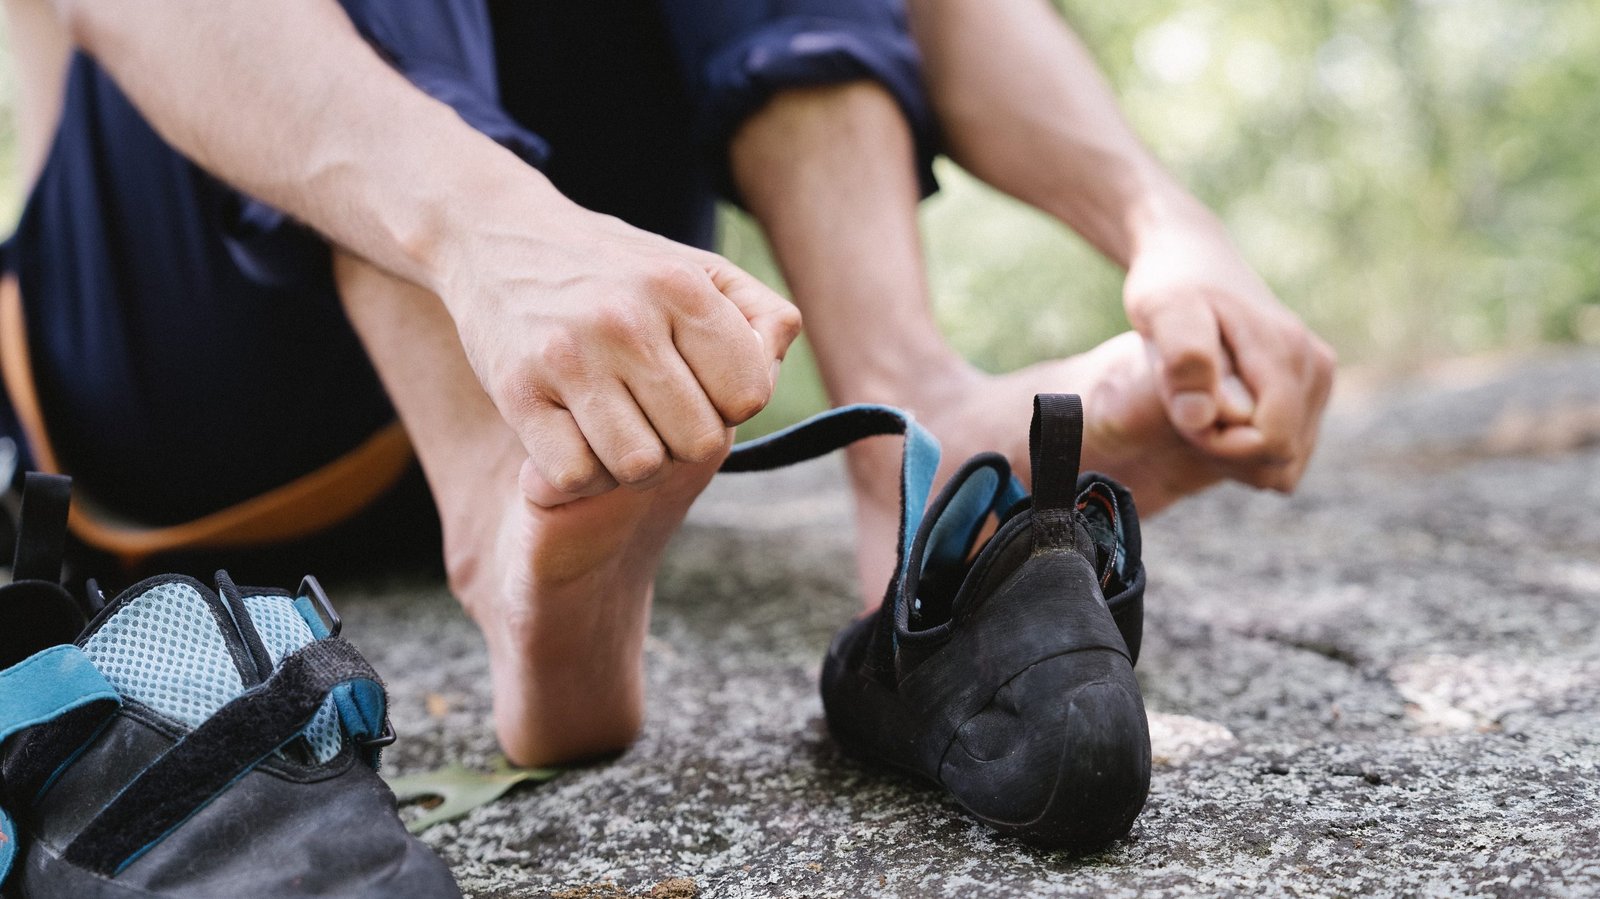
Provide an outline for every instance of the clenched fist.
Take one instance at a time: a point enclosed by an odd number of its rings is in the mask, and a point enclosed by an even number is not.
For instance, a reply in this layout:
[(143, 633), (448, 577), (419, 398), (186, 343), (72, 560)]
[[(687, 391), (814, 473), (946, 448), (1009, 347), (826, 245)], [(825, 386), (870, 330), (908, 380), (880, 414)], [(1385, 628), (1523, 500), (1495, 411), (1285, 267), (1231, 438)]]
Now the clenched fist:
[(486, 391), (529, 454), (521, 482), (529, 500), (548, 507), (622, 486), (646, 489), (666, 479), (674, 463), (705, 463), (727, 451), (731, 428), (758, 413), (770, 399), (779, 364), (800, 328), (800, 315), (793, 305), (720, 256), (670, 241), (562, 200), (537, 221), (488, 222), (455, 249), (439, 292), (454, 319), (467, 357)]

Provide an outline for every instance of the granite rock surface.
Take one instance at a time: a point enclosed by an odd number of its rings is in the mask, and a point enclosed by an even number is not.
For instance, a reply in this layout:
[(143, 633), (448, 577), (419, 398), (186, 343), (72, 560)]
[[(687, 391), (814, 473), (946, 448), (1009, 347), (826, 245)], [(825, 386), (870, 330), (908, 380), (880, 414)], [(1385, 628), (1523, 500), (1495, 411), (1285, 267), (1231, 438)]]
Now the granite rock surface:
[[(828, 638), (854, 611), (849, 504), (838, 459), (770, 475), (725, 476), (711, 486), (668, 555), (647, 650), (653, 704), (644, 736), (619, 759), (563, 773), (426, 833), (472, 897), (685, 896), (725, 897), (1257, 895), (1600, 896), (1600, 354), (1577, 352), (1512, 363), (1479, 363), (1374, 391), (1345, 390), (1334, 407), (1323, 448), (1300, 493), (1289, 499), (1225, 486), (1146, 523), (1150, 583), (1140, 676), (1151, 718), (1156, 764), (1150, 802), (1128, 839), (1088, 859), (1037, 852), (990, 835), (932, 789), (843, 759), (828, 740), (814, 683)], [(482, 641), (440, 583), (344, 584), (337, 595), (351, 634), (390, 682), (400, 743), (389, 755), (390, 771), (409, 772), (460, 760), (486, 767), (494, 751)]]

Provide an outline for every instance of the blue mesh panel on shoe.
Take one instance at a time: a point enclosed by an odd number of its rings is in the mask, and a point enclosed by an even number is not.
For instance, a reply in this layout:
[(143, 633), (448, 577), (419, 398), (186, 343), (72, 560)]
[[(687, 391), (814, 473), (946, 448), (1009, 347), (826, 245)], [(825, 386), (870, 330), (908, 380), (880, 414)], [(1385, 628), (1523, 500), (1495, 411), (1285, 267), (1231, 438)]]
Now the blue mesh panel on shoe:
[[(242, 597), (245, 607), (268, 652), (275, 668), (289, 654), (309, 644), (315, 638), (309, 626), (296, 609), (289, 597), (278, 595), (253, 595)], [(304, 733), (318, 762), (325, 762), (337, 755), (342, 746), (342, 731), (336, 706), (331, 696), (320, 709)]]
[[(119, 609), (86, 642), (83, 651), (122, 697), (138, 702), (190, 728), (197, 727), (246, 689), (206, 599), (189, 583), (167, 583), (154, 586)], [(286, 596), (245, 596), (244, 603), (274, 664), (313, 641), (311, 630)], [(316, 760), (324, 763), (338, 754), (344, 741), (336, 707), (330, 697), (304, 732)]]
[(82, 650), (122, 696), (140, 703), (192, 728), (211, 717), (218, 709), (242, 693), (245, 688), (226, 643), (204, 599), (191, 584), (171, 583), (156, 585), (121, 608), (90, 637)]

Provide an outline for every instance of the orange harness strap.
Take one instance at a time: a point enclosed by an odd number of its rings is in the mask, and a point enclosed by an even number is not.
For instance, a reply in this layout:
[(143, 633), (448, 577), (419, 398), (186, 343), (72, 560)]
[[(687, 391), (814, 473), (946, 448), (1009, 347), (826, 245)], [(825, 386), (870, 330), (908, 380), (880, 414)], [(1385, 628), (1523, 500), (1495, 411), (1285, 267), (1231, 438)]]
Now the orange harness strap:
[[(149, 526), (113, 515), (77, 491), (69, 522), (70, 530), (84, 543), (114, 555), (131, 570), (152, 555), (173, 551), (233, 548), (283, 542), (308, 536), (352, 517), (393, 487), (415, 458), (404, 428), (398, 421), (386, 427), (343, 456), (281, 487), (189, 522), (163, 526)], [(57, 456), (48, 436), (33, 377), (19, 284), (14, 276), (0, 278), (0, 374), (39, 469), (49, 473), (62, 473)]]

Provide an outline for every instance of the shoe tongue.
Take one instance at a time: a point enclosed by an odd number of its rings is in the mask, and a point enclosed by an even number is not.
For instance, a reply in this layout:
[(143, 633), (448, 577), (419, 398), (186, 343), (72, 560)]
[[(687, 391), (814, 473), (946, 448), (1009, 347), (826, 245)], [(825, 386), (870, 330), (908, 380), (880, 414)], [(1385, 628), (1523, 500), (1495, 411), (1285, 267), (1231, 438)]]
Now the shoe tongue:
[[(194, 728), (271, 673), (253, 659), (263, 650), (274, 670), (285, 657), (316, 638), (287, 594), (233, 588), (226, 576), (219, 573), (220, 594), (192, 579), (174, 576), (138, 584), (114, 601), (81, 645), (84, 652), (124, 698), (137, 702), (180, 724)], [(319, 712), (304, 734), (317, 761), (326, 761), (338, 753), (343, 739), (331, 700)], [(245, 620), (238, 622), (229, 610), (229, 593), (238, 601), (231, 604)]]

